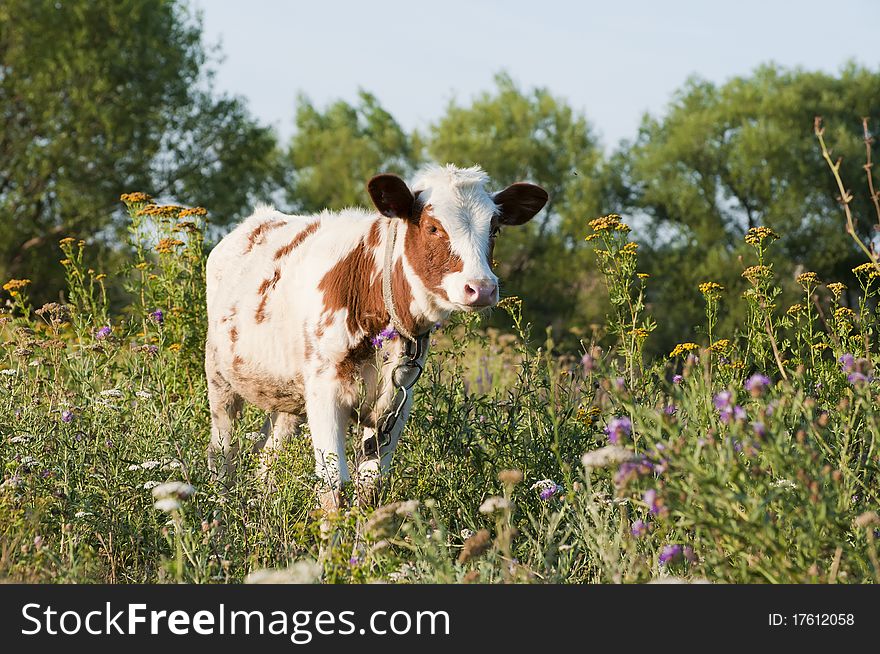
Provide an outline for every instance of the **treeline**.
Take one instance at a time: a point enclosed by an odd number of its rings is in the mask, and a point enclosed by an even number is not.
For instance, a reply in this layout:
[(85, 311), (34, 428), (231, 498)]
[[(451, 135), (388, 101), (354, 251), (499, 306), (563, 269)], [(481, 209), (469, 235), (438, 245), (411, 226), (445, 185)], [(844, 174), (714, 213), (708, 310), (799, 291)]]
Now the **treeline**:
[[(295, 109), (296, 133), (287, 144), (251, 116), (243, 99), (219, 94), (212, 84), (212, 66), (198, 18), (184, 3), (164, 0), (102, 0), (58, 3), (45, 0), (6, 0), (0, 8), (0, 275), (33, 279), (31, 295), (39, 300), (57, 299), (62, 283), (58, 240), (66, 235), (89, 240), (100, 255), (96, 268), (126, 255), (118, 246), (117, 231), (123, 228), (118, 197), (124, 191), (141, 190), (163, 199), (207, 207), (218, 232), (245, 215), (255, 202), (271, 200), (284, 210), (305, 212), (368, 203), (363, 182), (379, 170), (410, 174), (425, 161), (481, 164), (501, 187), (519, 179), (541, 184), (551, 193), (549, 208), (527, 228), (504, 232), (495, 253), (505, 290), (523, 297), (528, 316), (537, 326), (551, 324), (558, 334), (587, 335), (602, 324), (607, 302), (585, 236), (587, 220), (602, 214), (620, 212), (634, 228), (643, 272), (651, 275), (648, 300), (659, 325), (648, 346), (656, 351), (692, 336), (703, 310), (697, 284), (709, 280), (723, 284), (733, 299), (746, 283), (739, 276), (748, 255), (742, 237), (749, 227), (766, 224), (782, 236), (774, 262), (776, 272), (793, 281), (796, 270), (814, 270), (824, 280), (850, 281), (852, 267), (864, 261), (844, 230), (835, 184), (812, 135), (814, 116), (822, 115), (835, 157), (842, 157), (841, 175), (855, 195), (852, 206), (861, 235), (870, 241), (878, 220), (866, 183), (866, 146), (862, 116), (875, 128), (880, 124), (880, 72), (851, 64), (835, 75), (767, 66), (719, 86), (694, 77), (674, 94), (663, 116), (646, 116), (635, 136), (606, 153), (585, 116), (545, 89), (523, 89), (502, 72), (492, 88), (466, 104), (451, 103), (434, 123), (410, 133), (365, 90), (354, 103), (340, 101), (320, 108), (302, 94)], [(741, 313), (733, 306), (722, 329), (734, 329)], [(596, 102), (615, 102), (597, 92)]]

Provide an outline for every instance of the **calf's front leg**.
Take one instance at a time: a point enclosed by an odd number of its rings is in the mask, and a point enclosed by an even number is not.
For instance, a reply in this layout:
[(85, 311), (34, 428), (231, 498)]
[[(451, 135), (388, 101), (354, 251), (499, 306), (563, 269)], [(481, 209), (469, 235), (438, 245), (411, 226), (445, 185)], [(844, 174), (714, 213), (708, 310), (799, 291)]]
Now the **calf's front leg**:
[(345, 452), (345, 436), (351, 409), (351, 402), (347, 399), (344, 386), (335, 375), (324, 372), (313, 375), (307, 382), (305, 392), (306, 413), (315, 456), (315, 471), (320, 483), (318, 491), (320, 506), (327, 512), (337, 511), (341, 504), (341, 486), (350, 478), (347, 466)]

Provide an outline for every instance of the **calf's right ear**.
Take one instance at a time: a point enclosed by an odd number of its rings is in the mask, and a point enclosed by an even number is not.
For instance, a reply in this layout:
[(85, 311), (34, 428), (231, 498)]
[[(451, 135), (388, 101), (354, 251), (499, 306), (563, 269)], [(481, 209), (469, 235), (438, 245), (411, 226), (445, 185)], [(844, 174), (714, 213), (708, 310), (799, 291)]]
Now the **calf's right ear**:
[(367, 189), (374, 205), (382, 215), (389, 217), (411, 218), (415, 199), (412, 193), (404, 181), (398, 176), (391, 174), (379, 174), (370, 179), (367, 185)]

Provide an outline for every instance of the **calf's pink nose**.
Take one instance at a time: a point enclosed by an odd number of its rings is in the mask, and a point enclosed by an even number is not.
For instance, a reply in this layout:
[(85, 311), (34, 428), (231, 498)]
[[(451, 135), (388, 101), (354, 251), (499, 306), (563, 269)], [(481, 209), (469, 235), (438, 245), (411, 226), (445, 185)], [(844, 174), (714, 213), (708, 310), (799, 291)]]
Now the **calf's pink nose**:
[(465, 304), (476, 307), (490, 306), (496, 302), (497, 284), (486, 280), (472, 280), (465, 284), (464, 291), (464, 296)]

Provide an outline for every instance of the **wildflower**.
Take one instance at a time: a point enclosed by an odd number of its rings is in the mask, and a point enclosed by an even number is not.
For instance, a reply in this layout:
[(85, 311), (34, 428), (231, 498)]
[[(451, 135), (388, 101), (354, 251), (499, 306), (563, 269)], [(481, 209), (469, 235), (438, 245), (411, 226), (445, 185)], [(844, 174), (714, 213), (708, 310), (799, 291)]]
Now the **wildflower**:
[(754, 265), (756, 266), (751, 266), (745, 269), (741, 275), (744, 278), (754, 282), (762, 280), (770, 276), (771, 272), (770, 267), (763, 265)]
[(852, 372), (855, 367), (855, 358), (853, 354), (849, 353), (844, 353), (846, 354), (841, 355), (839, 359), (843, 372)]
[(634, 242), (627, 242), (621, 249), (622, 254), (632, 255), (636, 254), (638, 248), (638, 244)]
[(816, 272), (805, 272), (797, 276), (796, 281), (806, 289), (812, 286), (820, 284), (820, 281)]
[(59, 245), (63, 247), (69, 246), (73, 244), (73, 243), (77, 240), (72, 237), (65, 237), (59, 241)]
[(648, 525), (644, 520), (638, 519), (632, 523), (630, 532), (634, 537), (639, 538), (643, 537), (648, 531)]
[(192, 216), (199, 216), (203, 217), (207, 215), (207, 210), (202, 207), (194, 207), (192, 208), (186, 208), (180, 211), (179, 216), (181, 218)]
[(794, 304), (790, 306), (786, 312), (787, 315), (794, 317), (798, 315), (804, 311), (803, 305), (799, 304)]
[(871, 378), (867, 376), (860, 372), (851, 372), (847, 377), (848, 384), (857, 385), (866, 383), (871, 381)]
[(508, 510), (512, 507), (512, 503), (508, 500), (502, 497), (496, 496), (491, 496), (484, 501), (480, 506), (478, 510), (482, 513), (489, 514), (500, 511)]
[(674, 416), (677, 412), (677, 407), (673, 404), (669, 404), (671, 405), (666, 405), (663, 410), (665, 415), (670, 416)]
[(673, 358), (683, 354), (690, 353), (691, 351), (699, 349), (699, 346), (695, 343), (691, 342), (687, 342), (676, 345), (668, 357)]
[(633, 328), (628, 333), (636, 338), (643, 339), (648, 338), (649, 332), (642, 328)]
[(596, 232), (617, 231), (625, 233), (630, 230), (629, 226), (621, 222), (619, 214), (610, 214), (593, 220), (589, 222), (589, 226)]
[(654, 489), (648, 489), (643, 494), (642, 500), (649, 507), (649, 512), (653, 515), (660, 515), (665, 512), (662, 499), (658, 497), (657, 491)]
[(622, 377), (618, 377), (614, 379), (614, 384), (616, 391), (620, 392), (624, 391), (626, 386), (625, 383), (625, 379)]
[(746, 243), (753, 245), (757, 245), (768, 239), (777, 240), (780, 238), (778, 234), (770, 228), (762, 226), (750, 228), (746, 233), (745, 238)]
[(691, 564), (696, 563), (698, 559), (692, 547), (690, 546), (684, 546), (682, 554), (685, 559)]
[(730, 346), (730, 339), (719, 339), (712, 344), (709, 348), (710, 351), (718, 353), (721, 352), (725, 352)]
[(848, 287), (842, 283), (838, 282), (834, 282), (827, 285), (828, 289), (834, 294), (835, 299), (839, 299), (842, 295), (843, 291)]
[(154, 249), (161, 254), (173, 253), (175, 248), (185, 243), (177, 239), (167, 237), (160, 239)]
[(502, 309), (509, 312), (521, 309), (522, 301), (520, 297), (516, 296), (510, 296), (502, 299), (496, 304), (496, 308)]
[(834, 315), (836, 320), (841, 321), (846, 320), (855, 321), (857, 317), (856, 313), (851, 309), (847, 307), (839, 307), (834, 311)]
[(164, 312), (160, 309), (156, 309), (148, 315), (156, 324), (162, 325), (164, 322)]
[(178, 352), (182, 347), (181, 343), (173, 343), (169, 345), (168, 346), (168, 350), (171, 352)]
[(729, 407), (732, 397), (732, 392), (725, 390), (715, 395), (713, 399), (713, 403), (716, 409), (720, 411), (728, 407)]
[(698, 288), (702, 294), (708, 298), (717, 298), (720, 294), (720, 292), (724, 290), (723, 286), (714, 282), (705, 282), (700, 284), (699, 284)]
[(192, 485), (179, 481), (171, 481), (158, 485), (152, 489), (152, 494), (155, 499), (168, 498), (174, 498), (180, 500), (187, 500), (195, 493), (195, 489)]
[(104, 339), (111, 334), (112, 330), (111, 326), (102, 326), (95, 334), (95, 338), (99, 340), (103, 340)]
[(354, 567), (358, 566), (361, 562), (361, 558), (356, 555), (352, 555), (354, 556), (350, 557), (349, 562), (350, 567)]
[(591, 407), (588, 409), (581, 407), (577, 410), (576, 419), (583, 425), (588, 427), (597, 421), (601, 414), (601, 410), (597, 407)]
[(818, 342), (818, 343), (813, 344), (812, 348), (816, 351), (822, 351), (826, 349), (829, 349), (830, 346), (826, 343), (822, 342)]
[(181, 503), (176, 499), (172, 497), (164, 497), (154, 502), (154, 508), (164, 512), (172, 512), (181, 508)]
[(636, 275), (638, 278), (643, 280), (646, 279), (650, 278), (650, 274), (644, 273), (636, 273)]
[(644, 457), (636, 460), (632, 454), (629, 460), (622, 462), (618, 468), (614, 476), (614, 483), (617, 488), (622, 488), (628, 485), (633, 479), (647, 475), (653, 472), (654, 468), (650, 462)]
[(870, 279), (880, 277), (880, 270), (877, 265), (871, 262), (869, 262), (860, 265), (852, 269), (853, 274), (864, 275)]
[(135, 192), (131, 193), (125, 193), (120, 196), (121, 201), (126, 204), (139, 204), (151, 202), (152, 198), (148, 194), (141, 192)]
[(683, 381), (683, 376), (679, 374), (677, 374), (673, 376), (672, 380), (674, 384), (681, 384)]
[(521, 482), (523, 478), (523, 475), (521, 471), (516, 469), (507, 469), (499, 472), (498, 477), (502, 484), (512, 486)]
[(659, 557), (659, 561), (660, 565), (664, 565), (668, 563), (673, 563), (681, 559), (683, 555), (683, 549), (681, 545), (675, 544), (673, 545), (665, 545), (661, 550)]
[(752, 428), (756, 436), (763, 439), (766, 435), (766, 428), (764, 424), (760, 422), (752, 422)]
[(616, 445), (620, 444), (621, 440), (629, 437), (632, 432), (632, 423), (629, 417), (615, 417), (610, 421), (604, 430), (608, 437), (609, 443)]
[(635, 455), (633, 451), (618, 445), (609, 445), (598, 449), (590, 451), (586, 453), (582, 456), (582, 464), (588, 470), (595, 468), (606, 468), (623, 462), (632, 461)]
[(462, 550), (459, 555), (458, 560), (459, 563), (465, 563), (482, 555), (491, 545), (491, 537), (489, 531), (485, 529), (481, 529), (475, 534), (473, 534), (466, 539)]
[(537, 490), (541, 500), (546, 501), (550, 500), (555, 495), (562, 492), (564, 488), (553, 481), (549, 479), (544, 479), (535, 483), (531, 486), (531, 490)]
[(762, 394), (764, 389), (770, 386), (771, 382), (770, 378), (765, 375), (759, 373), (755, 373), (744, 382), (744, 388), (756, 397)]
[(581, 359), (581, 362), (583, 369), (584, 374), (586, 375), (593, 371), (595, 366), (595, 360), (589, 353), (585, 353)]
[(3, 285), (3, 289), (9, 292), (12, 297), (16, 297), (20, 291), (31, 283), (31, 279), (10, 279), (7, 283)]
[(381, 348), (385, 341), (392, 340), (398, 336), (396, 330), (390, 327), (387, 327), (380, 331), (379, 334), (371, 338), (371, 342), (376, 349)]
[(73, 421), (74, 417), (74, 413), (69, 410), (63, 410), (61, 416), (61, 420), (65, 423), (69, 423)]

